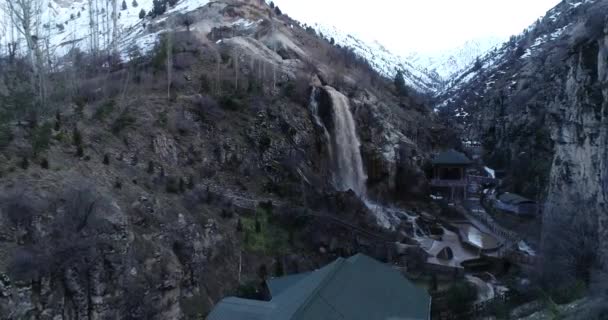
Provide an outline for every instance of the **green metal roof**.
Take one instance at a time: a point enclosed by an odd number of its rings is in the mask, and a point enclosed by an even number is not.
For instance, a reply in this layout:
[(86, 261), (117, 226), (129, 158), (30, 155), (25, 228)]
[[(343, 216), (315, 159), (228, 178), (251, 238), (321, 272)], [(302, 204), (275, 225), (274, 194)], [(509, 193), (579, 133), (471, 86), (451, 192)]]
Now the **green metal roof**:
[(452, 149), (449, 150), (441, 153), (435, 157), (432, 161), (433, 164), (438, 165), (469, 165), (473, 162), (464, 154)]
[(396, 270), (364, 255), (357, 255), (347, 259), (340, 258), (321, 269), (304, 275), (291, 276), (286, 279), (269, 281), (270, 291), (279, 292), (270, 302), (256, 301), (249, 304), (249, 300), (230, 298), (222, 300), (210, 314), (207, 320), (236, 320), (241, 319), (264, 320), (372, 320), (399, 320), (430, 319), (430, 296), (422, 289), (415, 286)]
[(298, 274), (290, 275), (278, 278), (271, 279), (267, 281), (268, 288), (272, 297), (277, 297), (281, 293), (295, 284), (304, 278), (308, 277), (312, 272), (302, 273)]

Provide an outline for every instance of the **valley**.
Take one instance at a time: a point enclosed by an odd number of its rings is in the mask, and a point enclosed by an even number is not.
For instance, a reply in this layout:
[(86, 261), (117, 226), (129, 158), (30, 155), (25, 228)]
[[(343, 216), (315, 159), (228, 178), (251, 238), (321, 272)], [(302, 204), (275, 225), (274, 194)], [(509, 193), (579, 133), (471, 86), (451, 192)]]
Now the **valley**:
[[(350, 318), (398, 312), (422, 319), (602, 319), (606, 314), (608, 167), (608, 2), (601, 0), (564, 0), (523, 32), (500, 46), (498, 38), (472, 43), (439, 56), (397, 56), (376, 42), (367, 42), (333, 28), (297, 22), (275, 4), (257, 0), (48, 1), (43, 4), (26, 0), (18, 8), (2, 2), (0, 49), (0, 319), (309, 319), (315, 317)], [(409, 294), (408, 303), (392, 302), (388, 287), (396, 297)], [(26, 10), (38, 20), (15, 23)]]

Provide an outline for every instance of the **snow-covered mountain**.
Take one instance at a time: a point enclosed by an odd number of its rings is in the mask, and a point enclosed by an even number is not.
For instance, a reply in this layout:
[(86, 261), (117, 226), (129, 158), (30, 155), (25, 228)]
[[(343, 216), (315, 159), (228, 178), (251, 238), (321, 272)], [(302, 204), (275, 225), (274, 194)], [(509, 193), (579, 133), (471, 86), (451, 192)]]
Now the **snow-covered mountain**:
[[(90, 9), (88, 0), (41, 0), (43, 12), (41, 26), (38, 33), (45, 40), (45, 47), (54, 57), (60, 57), (74, 48), (88, 50), (93, 46), (91, 34), (96, 32), (99, 48), (106, 48), (113, 45), (113, 35), (117, 35), (116, 46), (125, 59), (130, 48), (136, 47), (142, 52), (148, 51), (157, 41), (158, 35), (166, 29), (165, 21), (176, 14), (190, 12), (208, 4), (210, 0), (180, 0), (172, 7), (168, 7), (166, 13), (158, 17), (153, 18), (147, 15), (143, 19), (139, 17), (142, 10), (147, 14), (153, 7), (153, 0), (125, 0), (124, 4), (119, 0), (117, 4), (118, 17), (115, 31), (112, 19), (112, 1), (93, 0), (97, 5)], [(503, 39), (492, 38), (470, 41), (455, 49), (435, 54), (413, 54), (402, 56), (391, 52), (376, 40), (364, 39), (344, 32), (335, 27), (316, 24), (311, 24), (317, 33), (328, 39), (333, 39), (337, 45), (352, 48), (354, 52), (367, 60), (380, 73), (388, 78), (393, 78), (399, 69), (403, 73), (406, 83), (415, 90), (426, 94), (437, 95), (442, 92), (453, 77), (463, 71), (482, 55)], [(8, 25), (6, 15), (0, 15), (0, 25)], [(259, 21), (234, 21), (234, 23), (259, 23)], [(0, 37), (0, 43), (4, 44), (10, 37)], [(96, 28), (91, 28), (91, 21), (95, 21)], [(210, 28), (203, 23), (199, 23), (202, 28)], [(26, 43), (21, 41), (22, 47)]]
[[(117, 1), (117, 10), (118, 14), (116, 31), (113, 26), (112, 15), (113, 9), (111, 1), (93, 1), (93, 7), (91, 11), (88, 0), (43, 0), (41, 7), (42, 11), (40, 26), (38, 28), (38, 38), (43, 40), (51, 55), (58, 57), (62, 56), (74, 48), (89, 50), (93, 45), (103, 49), (112, 46), (113, 34), (117, 36), (116, 45), (121, 53), (126, 53), (127, 49), (135, 44), (140, 50), (145, 51), (151, 47), (157, 40), (157, 33), (151, 31), (145, 27), (151, 23), (160, 23), (172, 15), (192, 11), (209, 3), (209, 0), (180, 0), (174, 7), (168, 7), (164, 15), (154, 18), (147, 15), (153, 7), (153, 0), (125, 0), (125, 7), (121, 1)], [(0, 16), (0, 25), (6, 26), (8, 35), (10, 31), (9, 18), (6, 13)], [(5, 48), (10, 36), (0, 38), (1, 43)], [(92, 44), (92, 34), (97, 34), (97, 45)], [(144, 18), (139, 18), (142, 10), (147, 14)], [(24, 41), (20, 41), (21, 47), (25, 46)], [(94, 22), (95, 28), (91, 27), (93, 20)]]
[(427, 93), (436, 93), (442, 89), (442, 83), (434, 73), (430, 72), (425, 68), (411, 63), (405, 58), (390, 51), (377, 41), (371, 40), (363, 40), (340, 30), (336, 27), (317, 24), (311, 26), (322, 36), (331, 41), (332, 39), (338, 45), (351, 48), (359, 55), (369, 61), (374, 68), (383, 75), (391, 79), (395, 77), (397, 70), (402, 70), (406, 84), (420, 92)]
[[(468, 116), (474, 116), (475, 112), (467, 111), (466, 102), (476, 98), (483, 98), (487, 93), (497, 88), (497, 79), (501, 78), (512, 70), (514, 65), (520, 65), (524, 66), (542, 61), (547, 52), (556, 47), (567, 46), (567, 40), (575, 36), (579, 31), (575, 29), (575, 18), (582, 9), (602, 0), (565, 0), (546, 13), (547, 14), (527, 28), (520, 34), (512, 36), (508, 41), (496, 47), (480, 57), (478, 65), (473, 64), (453, 75), (443, 90), (438, 96), (437, 110), (447, 106), (449, 110), (454, 110), (457, 117)], [(514, 73), (504, 90), (513, 90), (518, 87), (521, 73)]]
[(491, 50), (508, 40), (507, 38), (495, 36), (488, 37), (477, 39), (467, 41), (462, 45), (452, 49), (433, 53), (424, 53), (414, 52), (406, 56), (407, 61), (419, 69), (427, 70), (427, 73), (435, 74), (443, 81), (447, 82), (454, 76), (470, 66), (475, 62), (477, 58), (484, 55)]
[[(90, 10), (88, 0), (44, 0), (43, 6), (42, 25), (39, 33), (44, 39), (48, 39), (48, 49), (51, 54), (58, 57), (64, 55), (72, 49), (77, 48), (88, 50), (93, 46), (91, 42), (91, 33), (98, 33), (98, 48), (105, 48), (112, 45), (114, 30), (112, 15), (113, 8), (110, 1), (99, 1), (96, 9)], [(443, 81), (424, 64), (417, 65), (409, 63), (407, 59), (391, 52), (378, 42), (371, 40), (363, 40), (340, 30), (336, 28), (314, 24), (313, 28), (327, 39), (333, 38), (337, 45), (353, 48), (354, 52), (369, 61), (374, 68), (383, 75), (389, 78), (393, 78), (398, 70), (402, 71), (407, 84), (419, 92), (433, 94), (439, 92), (443, 86)], [(158, 36), (164, 29), (160, 27), (151, 27), (162, 23), (169, 17), (176, 14), (190, 12), (208, 4), (210, 0), (179, 0), (174, 7), (168, 7), (166, 13), (155, 18), (146, 15), (142, 20), (139, 16), (142, 9), (147, 15), (153, 7), (153, 0), (126, 0), (126, 8), (122, 7), (122, 2), (118, 1), (117, 37), (117, 47), (125, 59), (129, 49), (136, 46), (141, 52), (146, 52), (157, 42)], [(0, 25), (7, 25), (8, 17), (2, 15), (0, 19)], [(94, 31), (90, 27), (92, 18), (96, 23), (97, 27)], [(1, 37), (0, 41), (6, 46), (7, 37)], [(23, 52), (25, 43), (21, 41)]]

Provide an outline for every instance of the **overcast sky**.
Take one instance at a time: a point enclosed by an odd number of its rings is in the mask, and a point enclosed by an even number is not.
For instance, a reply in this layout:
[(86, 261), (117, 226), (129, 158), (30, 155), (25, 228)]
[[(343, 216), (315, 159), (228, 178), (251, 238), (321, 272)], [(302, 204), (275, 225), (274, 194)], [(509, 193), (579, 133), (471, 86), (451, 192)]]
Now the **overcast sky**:
[(302, 22), (315, 23), (332, 26), (365, 39), (377, 40), (395, 53), (406, 54), (415, 51), (426, 53), (431, 53), (456, 47), (469, 40), (491, 37), (506, 37), (520, 32), (558, 3), (560, 0), (366, 0), (274, 0), (285, 13)]

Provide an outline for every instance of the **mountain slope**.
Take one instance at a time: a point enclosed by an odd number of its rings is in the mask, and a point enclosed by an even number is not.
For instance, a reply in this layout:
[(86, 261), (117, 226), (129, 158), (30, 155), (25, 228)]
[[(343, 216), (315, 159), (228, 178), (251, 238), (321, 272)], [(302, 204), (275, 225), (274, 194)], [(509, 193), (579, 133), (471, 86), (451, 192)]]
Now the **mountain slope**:
[[(357, 167), (366, 174), (365, 197), (373, 200), (411, 205), (407, 200), (414, 199), (416, 208), (426, 208), (428, 183), (421, 167), (434, 147), (442, 147), (439, 135), (447, 131), (425, 107), (395, 94), (394, 85), (344, 49), (335, 46), (259, 1), (214, 1), (190, 11), (193, 21), (189, 29), (173, 13), (145, 20), (146, 28), (138, 24), (123, 36), (150, 40), (148, 53), (133, 57), (129, 62), (108, 62), (97, 53), (66, 55), (64, 65), (48, 72), (47, 95), (43, 106), (31, 90), (29, 67), (20, 59), (0, 58), (0, 281), (0, 319), (42, 318), (75, 319), (202, 319), (223, 296), (234, 295), (262, 298), (256, 286), (273, 271), (291, 273), (306, 271), (326, 263), (339, 253), (362, 251), (380, 258), (387, 251), (385, 243), (367, 240), (393, 236), (378, 223), (378, 210), (371, 211), (356, 194), (338, 187), (333, 179), (341, 164), (335, 161), (336, 133), (336, 107), (348, 122), (351, 150), (361, 152)], [(351, 227), (364, 233), (353, 239)], [(158, 36), (162, 46), (151, 45)], [(165, 32), (172, 23), (176, 32)], [(88, 45), (85, 38), (74, 44)], [(128, 48), (133, 44), (126, 42), (120, 48)]]
[(325, 26), (315, 23), (312, 27), (321, 35), (330, 40), (332, 39), (338, 45), (354, 49), (355, 53), (364, 58), (381, 74), (390, 79), (395, 77), (397, 70), (401, 70), (407, 85), (422, 93), (434, 94), (442, 88), (442, 84), (438, 77), (433, 73), (428, 71), (424, 68), (417, 66), (401, 56), (392, 53), (381, 44), (376, 41), (364, 41), (354, 36), (341, 31), (334, 27)]
[(428, 70), (429, 73), (434, 74), (443, 82), (446, 83), (455, 76), (473, 64), (477, 58), (481, 57), (501, 44), (506, 40), (501, 37), (489, 37), (485, 38), (469, 40), (455, 48), (435, 53), (428, 53), (424, 54), (415, 52), (406, 56), (407, 61), (421, 70)]

